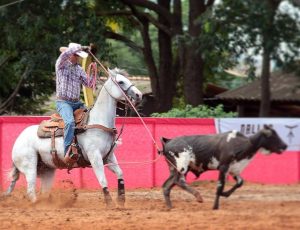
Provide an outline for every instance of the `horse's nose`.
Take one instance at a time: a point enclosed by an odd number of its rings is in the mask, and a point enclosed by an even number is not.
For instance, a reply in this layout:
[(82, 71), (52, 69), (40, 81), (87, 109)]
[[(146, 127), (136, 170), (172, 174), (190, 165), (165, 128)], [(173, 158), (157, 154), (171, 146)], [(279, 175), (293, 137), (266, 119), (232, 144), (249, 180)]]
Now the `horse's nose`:
[(142, 94), (136, 93), (136, 101), (139, 102), (142, 100)]

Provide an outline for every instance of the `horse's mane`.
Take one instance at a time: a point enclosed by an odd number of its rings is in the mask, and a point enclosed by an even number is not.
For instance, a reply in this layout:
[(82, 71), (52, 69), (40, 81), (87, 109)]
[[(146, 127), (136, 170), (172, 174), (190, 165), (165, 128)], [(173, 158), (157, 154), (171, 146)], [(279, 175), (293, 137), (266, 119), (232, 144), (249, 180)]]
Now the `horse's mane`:
[(125, 76), (127, 79), (129, 76), (129, 75), (127, 71), (123, 69), (120, 69), (116, 67), (117, 68), (112, 69), (112, 70), (115, 74), (119, 74)]
[[(109, 70), (111, 71), (115, 74), (119, 74), (124, 76), (124, 77), (128, 78), (129, 76), (128, 72), (126, 70), (115, 67), (116, 68)], [(102, 87), (102, 84), (98, 82), (96, 89), (96, 92), (94, 93), (97, 97), (98, 96)]]

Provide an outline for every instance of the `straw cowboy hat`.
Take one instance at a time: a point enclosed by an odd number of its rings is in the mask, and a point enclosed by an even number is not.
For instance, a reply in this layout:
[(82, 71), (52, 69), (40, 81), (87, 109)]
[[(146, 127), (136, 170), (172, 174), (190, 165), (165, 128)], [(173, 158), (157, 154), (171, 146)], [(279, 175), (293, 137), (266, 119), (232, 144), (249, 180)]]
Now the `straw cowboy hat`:
[(88, 53), (85, 52), (80, 49), (82, 49), (82, 46), (80, 44), (74, 43), (69, 43), (68, 47), (60, 47), (60, 52), (63, 52), (67, 50), (65, 49), (76, 47), (74, 48), (78, 48), (78, 50), (81, 50), (77, 52), (76, 53), (77, 55), (83, 58), (84, 58), (88, 57)]

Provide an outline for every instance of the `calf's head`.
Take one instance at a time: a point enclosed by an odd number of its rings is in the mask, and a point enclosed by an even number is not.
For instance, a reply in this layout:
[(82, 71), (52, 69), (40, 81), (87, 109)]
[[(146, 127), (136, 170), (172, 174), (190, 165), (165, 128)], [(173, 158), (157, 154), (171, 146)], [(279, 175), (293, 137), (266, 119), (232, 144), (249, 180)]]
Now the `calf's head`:
[(275, 152), (273, 153), (281, 154), (287, 147), (286, 143), (281, 139), (275, 130), (270, 127), (266, 125), (265, 125), (263, 129), (261, 130), (262, 136), (262, 145), (261, 147), (270, 152)]

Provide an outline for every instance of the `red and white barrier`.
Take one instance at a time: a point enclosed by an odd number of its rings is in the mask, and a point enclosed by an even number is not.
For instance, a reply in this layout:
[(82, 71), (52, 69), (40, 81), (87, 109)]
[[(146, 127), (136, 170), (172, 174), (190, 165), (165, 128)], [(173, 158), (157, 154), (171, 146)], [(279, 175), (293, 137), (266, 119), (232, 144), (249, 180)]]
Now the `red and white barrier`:
[[(116, 155), (124, 174), (125, 183), (127, 188), (146, 188), (160, 186), (165, 181), (169, 174), (167, 165), (164, 158), (159, 156), (152, 139), (139, 119), (140, 118), (117, 118), (117, 127), (119, 130), (123, 123), (125, 124), (121, 143), (116, 150)], [(264, 156), (258, 153), (253, 160), (245, 170), (242, 175), (246, 181), (277, 184), (287, 184), (300, 182), (300, 152), (299, 148), (293, 151), (289, 150), (280, 155), (273, 154), (269, 156)], [(216, 134), (215, 119), (197, 119), (157, 118), (144, 118), (144, 121), (158, 146), (161, 147), (159, 139), (162, 136), (170, 138), (182, 135), (205, 134)], [(3, 191), (7, 188), (9, 183), (6, 178), (6, 174), (9, 170), (11, 166), (11, 151), (15, 140), (22, 130), (28, 126), (35, 124), (39, 124), (42, 120), (49, 119), (48, 117), (8, 117), (4, 116), (0, 118), (0, 187)], [(71, 171), (71, 174), (67, 174), (67, 170), (57, 170), (55, 182), (55, 186), (60, 186), (62, 180), (72, 180), (76, 187), (81, 188), (99, 188), (100, 186), (91, 168), (84, 169), (75, 169)], [(113, 173), (106, 169), (106, 175), (111, 189), (117, 187), (117, 179)], [(198, 180), (209, 180), (217, 178), (217, 171), (203, 173)], [(23, 176), (16, 186), (23, 186), (26, 184)], [(188, 181), (194, 181), (194, 177), (192, 174), (188, 176)], [(285, 124), (286, 119), (278, 119), (277, 122), (281, 122)], [(300, 142), (300, 136), (294, 138)]]

